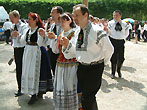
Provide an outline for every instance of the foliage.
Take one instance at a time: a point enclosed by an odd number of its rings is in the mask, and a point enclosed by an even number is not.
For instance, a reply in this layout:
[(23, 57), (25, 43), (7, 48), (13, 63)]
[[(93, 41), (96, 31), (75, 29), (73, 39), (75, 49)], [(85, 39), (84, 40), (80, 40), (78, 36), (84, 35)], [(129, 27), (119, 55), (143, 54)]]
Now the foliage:
[[(147, 20), (147, 10), (146, 12), (147, 6), (147, 0), (89, 0), (89, 6), (90, 14), (91, 14), (100, 18), (104, 17), (105, 18), (112, 19), (112, 15), (113, 11), (117, 9), (121, 10), (123, 14), (123, 18), (132, 17), (130, 18), (141, 20)], [(8, 13), (9, 12), (15, 9), (19, 11), (21, 15), (22, 18), (27, 18), (27, 14), (30, 12), (34, 12), (38, 13), (41, 17), (43, 19), (47, 19), (47, 16), (48, 18), (52, 7), (58, 5), (62, 6), (64, 9), (64, 11), (72, 12), (72, 7), (76, 4), (81, 3), (82, 0), (0, 0), (0, 6), (4, 6)]]

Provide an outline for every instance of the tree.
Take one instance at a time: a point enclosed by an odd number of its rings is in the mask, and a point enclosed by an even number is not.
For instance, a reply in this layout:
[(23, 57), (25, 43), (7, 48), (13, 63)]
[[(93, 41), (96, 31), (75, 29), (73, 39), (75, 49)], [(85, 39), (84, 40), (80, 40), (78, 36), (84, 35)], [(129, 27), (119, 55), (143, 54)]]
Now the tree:
[(82, 0), (82, 3), (88, 7), (88, 0)]

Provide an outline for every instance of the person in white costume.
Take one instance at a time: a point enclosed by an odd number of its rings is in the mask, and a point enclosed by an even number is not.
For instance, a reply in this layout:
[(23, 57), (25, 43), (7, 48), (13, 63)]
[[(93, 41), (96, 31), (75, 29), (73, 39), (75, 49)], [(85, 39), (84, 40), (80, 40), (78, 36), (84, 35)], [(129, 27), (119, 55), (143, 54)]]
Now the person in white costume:
[[(35, 13), (30, 12), (28, 15), (28, 20), (29, 28), (27, 32), (20, 38), (18, 35), (16, 38), (17, 42), (20, 42), (21, 44), (25, 44), (24, 52), (23, 57), (22, 72), (21, 87), (21, 91), (22, 93), (31, 95), (31, 99), (29, 100), (28, 104), (34, 104), (37, 100), (39, 98), (42, 98), (43, 93), (44, 93), (47, 91), (47, 77), (48, 77), (47, 73), (50, 69), (50, 67), (48, 63), (47, 65), (48, 60), (46, 56), (44, 57), (46, 57), (45, 61), (43, 61), (43, 57), (45, 53), (44, 52), (45, 48), (40, 45), (39, 41), (41, 41), (38, 39), (43, 38), (39, 36), (38, 31), (39, 28), (44, 28), (44, 27), (39, 15)], [(42, 68), (44, 68), (43, 73), (42, 71)], [(44, 64), (42, 67), (42, 62)], [(43, 79), (43, 81), (39, 81), (42, 79)], [(44, 77), (45, 79), (46, 77), (46, 80), (45, 80)], [(46, 67), (45, 69), (44, 67)], [(37, 97), (38, 94), (38, 98)]]
[(111, 43), (104, 30), (100, 27), (96, 25), (95, 25), (88, 20), (89, 18), (89, 13), (88, 9), (85, 5), (81, 4), (79, 4), (73, 7), (73, 17), (76, 24), (80, 26), (80, 28), (75, 31), (75, 36), (78, 36), (78, 39), (74, 42), (76, 42), (76, 45), (66, 38), (63, 38), (63, 53), (65, 57), (65, 58), (70, 59), (76, 57), (76, 58), (79, 63), (78, 69), (77, 71), (77, 75), (79, 87), (81, 89), (82, 93), (82, 106), (83, 110), (98, 110), (95, 94), (99, 91), (101, 85), (102, 75), (104, 68), (104, 64), (107, 64), (110, 59), (113, 52), (113, 47)]
[(61, 26), (64, 31), (57, 37), (54, 33), (48, 33), (48, 41), (45, 42), (45, 31), (40, 29), (40, 35), (44, 37), (44, 41), (43, 41), (46, 45), (51, 44), (52, 51), (57, 54), (58, 52), (59, 54), (57, 60), (55, 72), (54, 87), (53, 95), (55, 106), (55, 110), (78, 110), (78, 104), (77, 85), (77, 74), (76, 76), (77, 68), (78, 64), (76, 59), (75, 58), (67, 59), (64, 56), (62, 52), (62, 47), (63, 49), (62, 43), (62, 39), (66, 38), (70, 40), (74, 45), (77, 38), (75, 35), (75, 25), (72, 18), (71, 14), (67, 13), (64, 13), (60, 15), (60, 22)]

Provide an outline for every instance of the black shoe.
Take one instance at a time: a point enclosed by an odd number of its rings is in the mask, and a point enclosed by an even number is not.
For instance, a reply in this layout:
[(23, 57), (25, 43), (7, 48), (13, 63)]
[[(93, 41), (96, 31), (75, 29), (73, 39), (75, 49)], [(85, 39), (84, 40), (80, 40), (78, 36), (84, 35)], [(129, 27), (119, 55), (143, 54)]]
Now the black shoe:
[(15, 93), (15, 97), (17, 97), (23, 95), (23, 93), (22, 93), (19, 91)]
[(36, 95), (32, 95), (32, 96), (28, 103), (30, 105), (34, 104), (37, 100), (37, 96)]
[(119, 78), (123, 77), (122, 76), (121, 72), (118, 72), (118, 73)]
[(115, 75), (112, 74), (111, 77), (113, 80), (115, 77)]
[(37, 97), (40, 99), (43, 99), (43, 94), (42, 93), (38, 93)]

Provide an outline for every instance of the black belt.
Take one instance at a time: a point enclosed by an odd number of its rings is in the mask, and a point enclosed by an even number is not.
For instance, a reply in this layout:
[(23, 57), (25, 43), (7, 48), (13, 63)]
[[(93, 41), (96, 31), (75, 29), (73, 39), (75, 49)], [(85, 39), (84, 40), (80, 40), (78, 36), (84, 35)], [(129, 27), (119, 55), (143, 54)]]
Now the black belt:
[(35, 42), (27, 42), (28, 45), (38, 46), (36, 45), (39, 45)]
[(21, 49), (25, 47), (23, 47), (14, 47), (14, 49)]
[(99, 64), (104, 62), (104, 59), (101, 60), (92, 62), (90, 64), (81, 62), (82, 65), (87, 66)]

